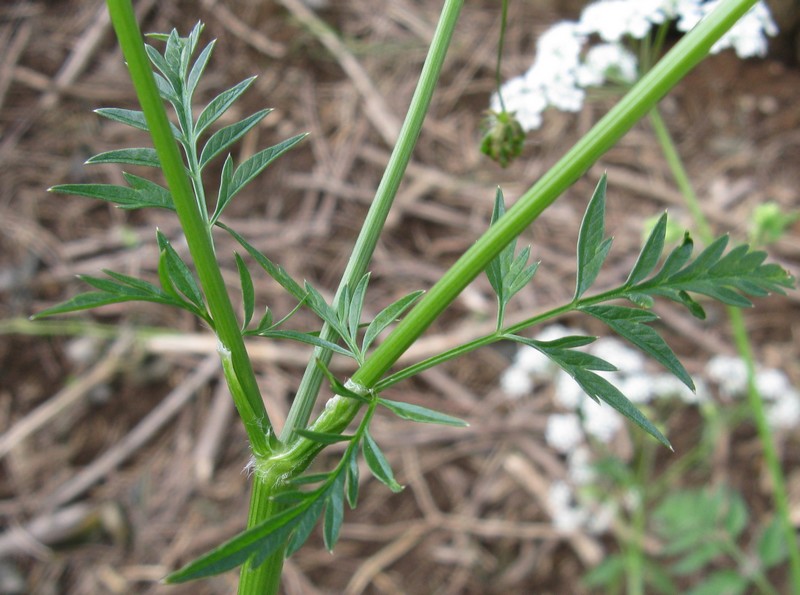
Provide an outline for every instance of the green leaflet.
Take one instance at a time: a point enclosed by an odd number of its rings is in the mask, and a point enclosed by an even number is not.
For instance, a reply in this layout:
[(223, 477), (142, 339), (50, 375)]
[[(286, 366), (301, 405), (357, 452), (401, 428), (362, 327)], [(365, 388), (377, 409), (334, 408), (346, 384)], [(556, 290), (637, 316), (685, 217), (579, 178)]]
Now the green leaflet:
[(593, 355), (573, 350), (565, 345), (585, 344), (590, 337), (568, 337), (566, 344), (563, 339), (551, 342), (545, 342), (512, 335), (505, 335), (507, 339), (533, 347), (548, 357), (572, 377), (580, 386), (587, 395), (596, 400), (604, 401), (671, 450), (671, 444), (656, 427), (611, 383), (593, 371), (616, 371), (615, 366)]
[(287, 339), (330, 350), (344, 356), (355, 359), (355, 355), (346, 349), (334, 343), (325, 340), (316, 335), (299, 331), (271, 329), (264, 331), (253, 333), (259, 336), (277, 339)]
[(610, 250), (612, 239), (603, 239), (605, 231), (605, 206), (607, 179), (605, 173), (600, 180), (588, 205), (581, 224), (577, 248), (577, 272), (576, 289), (574, 299), (579, 299), (595, 280)]
[[(515, 258), (516, 246), (516, 240), (512, 240), (488, 265), (485, 272), (496, 295), (498, 304), (497, 325), (499, 331), (502, 327), (506, 308), (512, 297), (531, 281), (538, 267), (538, 262), (531, 265), (527, 265), (530, 255), (530, 246), (523, 249)], [(491, 224), (494, 225), (505, 213), (505, 206), (502, 192), (499, 187), (496, 192)]]
[(104, 152), (94, 156), (87, 160), (85, 164), (125, 164), (159, 168), (161, 165), (155, 149), (149, 148), (129, 148)]
[(468, 427), (468, 423), (460, 419), (414, 404), (388, 400), (389, 399), (378, 398), (378, 403), (384, 406), (399, 417), (412, 421), (459, 427)]
[(653, 271), (661, 257), (663, 251), (667, 226), (667, 215), (665, 212), (659, 219), (649, 235), (625, 284), (627, 286), (632, 286), (643, 280)]
[(159, 267), (160, 272), (163, 263), (169, 282), (165, 283), (162, 276), (162, 284), (165, 290), (169, 291), (169, 286), (172, 285), (194, 304), (198, 309), (205, 310), (204, 298), (197, 281), (192, 273), (171, 245), (163, 233), (157, 230), (157, 239), (161, 255)]
[(338, 539), (344, 515), (344, 496), (343, 492), (345, 480), (345, 473), (339, 470), (327, 493), (325, 512), (325, 516), (323, 526), (323, 537), (326, 548), (332, 552)]
[(226, 231), (239, 242), (256, 261), (268, 274), (294, 297), (300, 302), (302, 302), (307, 299), (307, 292), (295, 281), (290, 277), (283, 268), (273, 263), (264, 255), (249, 243), (240, 235), (229, 227), (221, 223), (217, 225)]
[(377, 444), (371, 436), (368, 431), (365, 431), (362, 446), (364, 457), (370, 470), (374, 476), (388, 487), (391, 491), (396, 493), (402, 491), (403, 487), (395, 479), (391, 467)]
[(212, 135), (205, 144), (201, 153), (199, 160), (199, 169), (202, 170), (210, 161), (228, 148), (240, 139), (250, 130), (272, 111), (271, 109), (262, 109), (254, 114), (245, 118), (240, 121), (225, 127), (219, 130)]
[(646, 324), (658, 320), (658, 316), (648, 311), (639, 309), (613, 305), (583, 306), (579, 309), (600, 320), (621, 336), (655, 359), (677, 377), (689, 388), (694, 390), (693, 381), (686, 370), (666, 343), (654, 329)]
[(206, 554), (196, 559), (177, 571), (167, 576), (165, 582), (173, 584), (215, 575), (237, 567), (253, 557), (256, 566), (284, 545), (285, 541), (292, 532), (303, 523), (308, 523), (310, 517), (318, 518), (324, 504), (323, 499), (310, 497), (294, 506), (245, 531)]
[(419, 290), (410, 293), (397, 300), (382, 310), (369, 324), (365, 332), (362, 344), (362, 353), (366, 353), (368, 349), (380, 333), (387, 327), (398, 319), (425, 291)]
[(212, 124), (227, 111), (230, 107), (252, 84), (257, 77), (253, 76), (242, 81), (233, 87), (224, 91), (211, 100), (201, 113), (197, 120), (195, 127), (195, 138), (198, 138)]
[(51, 187), (48, 191), (60, 194), (67, 194), (87, 197), (101, 200), (115, 204), (121, 208), (130, 210), (148, 207), (162, 208), (175, 211), (171, 196), (167, 190), (161, 186), (132, 174), (124, 173), (124, 177), (131, 187), (106, 184), (64, 184)]
[(236, 263), (240, 278), (240, 284), (242, 292), (243, 316), (243, 320), (241, 328), (242, 332), (246, 330), (252, 318), (255, 307), (255, 295), (253, 281), (248, 269), (242, 258), (238, 253), (234, 253)]

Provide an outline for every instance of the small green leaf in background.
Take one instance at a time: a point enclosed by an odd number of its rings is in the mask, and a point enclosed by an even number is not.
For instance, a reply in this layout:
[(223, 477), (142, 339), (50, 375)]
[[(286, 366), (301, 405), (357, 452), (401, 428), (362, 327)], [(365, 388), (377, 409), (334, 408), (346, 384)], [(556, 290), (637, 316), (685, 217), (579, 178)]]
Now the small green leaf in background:
[(785, 534), (779, 517), (776, 514), (765, 527), (759, 536), (756, 546), (756, 552), (764, 568), (771, 568), (781, 563), (786, 560), (788, 553), (787, 546), (785, 540)]
[(577, 251), (577, 272), (576, 289), (574, 299), (579, 299), (583, 294), (595, 281), (611, 247), (612, 239), (603, 239), (605, 231), (605, 205), (607, 185), (607, 177), (604, 173), (600, 180), (585, 212), (579, 232)]
[(388, 462), (377, 444), (371, 436), (368, 431), (365, 431), (362, 446), (365, 459), (370, 470), (374, 476), (388, 487), (391, 491), (396, 493), (402, 491), (403, 487), (395, 480), (394, 475)]
[(777, 202), (766, 202), (756, 206), (752, 214), (749, 235), (750, 244), (756, 246), (764, 246), (776, 242), (786, 233), (787, 229), (800, 220), (800, 210), (785, 212)]
[(715, 571), (699, 585), (685, 591), (686, 595), (742, 595), (747, 591), (748, 583), (747, 579), (738, 571), (724, 569)]

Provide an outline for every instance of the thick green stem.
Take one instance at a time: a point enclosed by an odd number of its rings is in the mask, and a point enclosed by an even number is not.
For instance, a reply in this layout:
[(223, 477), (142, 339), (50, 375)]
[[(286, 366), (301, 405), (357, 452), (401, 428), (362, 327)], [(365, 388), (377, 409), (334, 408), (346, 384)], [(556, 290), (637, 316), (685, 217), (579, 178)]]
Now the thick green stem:
[(242, 391), (234, 397), (238, 411), (244, 423), (253, 449), (258, 453), (269, 453), (268, 435), (271, 427), (229, 297), (215, 256), (210, 234), (197, 204), (177, 145), (172, 135), (164, 106), (158, 92), (130, 0), (108, 0), (107, 4), (114, 28), (127, 63), (132, 81), (147, 122), (194, 263), (206, 298), (217, 336), (223, 349), (230, 352), (230, 358)]
[[(748, 335), (742, 311), (733, 307), (726, 307), (737, 350), (747, 368), (748, 390), (748, 404), (756, 426), (773, 490), (773, 495), (776, 511), (781, 521), (787, 546), (793, 592), (800, 593), (800, 548), (791, 519), (788, 496), (783, 471), (767, 418), (762, 397), (757, 388), (755, 380), (755, 358), (751, 341)], [(699, 237), (707, 244), (713, 240), (713, 234), (708, 221), (701, 209), (699, 200), (666, 125), (657, 108), (650, 113), (650, 121), (677, 184), (683, 195), (694, 220)]]
[[(748, 10), (755, 4), (756, 0), (730, 0), (723, 4), (678, 42), (650, 72), (554, 166), (507, 211), (505, 215), (476, 242), (431, 289), (376, 350), (368, 358), (351, 380), (365, 387), (374, 387), (386, 372), (438, 316), (502, 249), (528, 226), (604, 153), (618, 141), (635, 123), (650, 112), (661, 98), (705, 56), (716, 41)], [(306, 468), (319, 450), (319, 444), (298, 438), (270, 459), (287, 474)], [(349, 399), (338, 399), (322, 413), (312, 427), (316, 431), (335, 432), (343, 430), (355, 416), (360, 406)]]

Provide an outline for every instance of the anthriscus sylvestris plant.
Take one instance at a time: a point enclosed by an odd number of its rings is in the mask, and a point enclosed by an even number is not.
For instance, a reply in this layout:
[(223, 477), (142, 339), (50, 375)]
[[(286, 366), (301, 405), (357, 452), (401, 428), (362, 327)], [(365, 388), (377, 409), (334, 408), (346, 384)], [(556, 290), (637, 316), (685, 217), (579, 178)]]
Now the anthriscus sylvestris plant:
[[(86, 184), (57, 185), (52, 191), (106, 200), (126, 209), (157, 207), (177, 212), (193, 262), (183, 261), (163, 234), (155, 234), (159, 249), (158, 280), (149, 281), (106, 270), (106, 277), (82, 276), (94, 290), (37, 314), (37, 318), (138, 299), (174, 306), (195, 313), (217, 336), (223, 372), (250, 441), (253, 489), (246, 530), (165, 578), (172, 583), (201, 578), (242, 566), (238, 592), (250, 594), (278, 593), (283, 560), (299, 549), (319, 522), (327, 548), (334, 549), (346, 508), (358, 505), (359, 459), (363, 459), (372, 475), (394, 492), (402, 489), (370, 428), (375, 415), (387, 413), (415, 422), (462, 426), (467, 422), (428, 408), (383, 398), (381, 391), (428, 368), (493, 342), (512, 341), (532, 346), (570, 374), (590, 397), (611, 406), (667, 447), (668, 439), (621, 392), (595, 372), (615, 369), (613, 363), (579, 350), (596, 337), (570, 336), (549, 342), (529, 339), (523, 333), (528, 327), (575, 310), (602, 322), (657, 361), (690, 388), (693, 380), (652, 325), (658, 317), (649, 310), (657, 298), (674, 301), (698, 316), (703, 309), (691, 294), (701, 294), (741, 308), (752, 304), (746, 296), (763, 296), (792, 286), (794, 280), (778, 265), (765, 263), (766, 254), (739, 245), (730, 249), (725, 235), (693, 257), (693, 240), (688, 236), (664, 257), (665, 213), (655, 225), (627, 279), (612, 289), (597, 293), (590, 291), (612, 246), (604, 225), (607, 182), (604, 176), (590, 200), (577, 237), (577, 277), (572, 301), (516, 324), (506, 324), (504, 314), (509, 301), (535, 277), (537, 263), (529, 264), (529, 248), (516, 252), (515, 238), (696, 64), (724, 32), (754, 3), (747, 0), (729, 0), (693, 31), (583, 139), (508, 210), (498, 188), (488, 231), (430, 288), (408, 294), (385, 308), (370, 322), (361, 319), (369, 288), (367, 265), (416, 140), (462, 6), (462, 0), (446, 0), (406, 120), (333, 301), (329, 304), (311, 284), (299, 282), (224, 223), (224, 209), (252, 179), (303, 138), (298, 134), (237, 164), (226, 151), (268, 114), (268, 109), (216, 130), (214, 124), (250, 85), (250, 78), (221, 93), (193, 117), (193, 93), (211, 57), (213, 42), (200, 49), (200, 23), (184, 38), (176, 32), (150, 36), (161, 49), (144, 44), (129, 1), (108, 0), (108, 8), (143, 110), (101, 109), (99, 114), (150, 133), (154, 146), (103, 153), (89, 161), (142, 165), (162, 169), (168, 187), (126, 173), (127, 186)], [(497, 325), (492, 333), (408, 367), (388, 373), (399, 358), (473, 279), (485, 272), (498, 298)], [(293, 340), (313, 345), (315, 349), (281, 435), (277, 435), (267, 414), (243, 340), (247, 336)], [(295, 299), (298, 308), (307, 308), (320, 318), (321, 331), (308, 334), (291, 328), (291, 313), (276, 321), (270, 310), (257, 320), (251, 269), (255, 266), (275, 280)], [(236, 256), (244, 316), (237, 320), (217, 263), (214, 240), (217, 233), (229, 234), (244, 250)], [(321, 450), (336, 442), (344, 447), (338, 463), (326, 471), (304, 474)], [(358, 369), (349, 379), (335, 377), (327, 365), (333, 352), (353, 359)], [(310, 415), (323, 381), (335, 393), (315, 420)], [(219, 181), (209, 184), (206, 167), (215, 159), (224, 160)], [(175, 120), (169, 121), (164, 103), (171, 104)], [(219, 187), (214, 201), (208, 187)]]

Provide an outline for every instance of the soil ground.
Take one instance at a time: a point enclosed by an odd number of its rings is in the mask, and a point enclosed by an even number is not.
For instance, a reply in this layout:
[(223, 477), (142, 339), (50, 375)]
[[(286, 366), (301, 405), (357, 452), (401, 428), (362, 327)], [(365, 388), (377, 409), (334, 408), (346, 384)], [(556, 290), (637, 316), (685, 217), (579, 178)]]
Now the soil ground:
[[(51, 184), (86, 181), (123, 183), (118, 167), (83, 167), (85, 158), (105, 150), (147, 144), (145, 135), (97, 118), (92, 109), (136, 104), (101, 1), (4, 2), (0, 8), (0, 373), (0, 476), (0, 592), (51, 594), (128, 593), (229, 593), (235, 589), (235, 572), (190, 586), (164, 587), (157, 582), (164, 574), (243, 528), (247, 510), (246, 441), (220, 386), (213, 341), (191, 317), (162, 307), (133, 304), (43, 323), (27, 323), (28, 315), (86, 289), (73, 275), (112, 270), (156, 279), (155, 226), (179, 243), (175, 219), (167, 212), (125, 212), (92, 200), (46, 194)], [(358, 510), (348, 511), (336, 554), (327, 553), (318, 534), (286, 566), (285, 593), (525, 594), (587, 592), (579, 580), (588, 567), (619, 547), (612, 535), (563, 535), (553, 528), (545, 505), (547, 484), (565, 475), (565, 463), (543, 440), (553, 395), (541, 389), (527, 399), (512, 402), (499, 390), (498, 377), (511, 361), (512, 349), (505, 346), (473, 354), (390, 390), (386, 397), (424, 404), (469, 419), (467, 430), (445, 431), (380, 417), (373, 431), (407, 489), (394, 496), (375, 480), (363, 483)], [(302, 131), (310, 137), (235, 199), (225, 220), (287, 270), (330, 294), (334, 290), (404, 114), (438, 14), (439, 3), (426, 1), (315, 0), (315, 16), (336, 31), (339, 45), (326, 49), (299, 0), (203, 2), (136, 2), (145, 31), (188, 30), (198, 19), (207, 24), (204, 40), (218, 39), (215, 55), (197, 94), (204, 101), (249, 75), (260, 75), (253, 88), (227, 117), (232, 121), (267, 106), (276, 110), (236, 150), (237, 160)], [(548, 113), (543, 129), (529, 137), (522, 159), (504, 171), (479, 154), (480, 123), (492, 89), (499, 14), (495, 1), (467, 2), (423, 135), (372, 264), (370, 314), (410, 290), (429, 287), (486, 227), (497, 183), (511, 202), (542, 174), (612, 105), (613, 98), (591, 103), (579, 114)], [(703, 62), (663, 103), (664, 113), (715, 230), (745, 240), (754, 206), (769, 200), (797, 209), (800, 184), (800, 70), (775, 56), (741, 62), (729, 52)], [(571, 298), (576, 234), (585, 203), (603, 170), (609, 173), (608, 229), (616, 238), (610, 263), (599, 284), (622, 280), (638, 251), (643, 220), (665, 210), (687, 226), (689, 220), (649, 126), (641, 122), (522, 236), (542, 265), (535, 282), (517, 298), (510, 316), (534, 312)], [(726, 483), (743, 492), (756, 528), (772, 511), (770, 490), (754, 427), (746, 417), (720, 434), (712, 457), (671, 486)], [(759, 363), (782, 370), (800, 387), (798, 293), (762, 300), (745, 316)], [(691, 373), (699, 373), (712, 354), (735, 353), (723, 311), (712, 307), (705, 323), (665, 307), (662, 330)], [(486, 278), (476, 281), (409, 355), (412, 360), (476, 335), (492, 325), (493, 302)], [(538, 34), (560, 18), (574, 16), (581, 2), (512, 2), (503, 76), (514, 76), (529, 67)], [(284, 416), (309, 352), (297, 346), (253, 344), (254, 362), (273, 420)], [(800, 441), (796, 432), (778, 436), (795, 521), (800, 524)], [(701, 439), (697, 413), (682, 411), (661, 419), (679, 455)], [(769, 247), (770, 256), (796, 275), (800, 269), (800, 226)], [(256, 277), (257, 302), (282, 316), (294, 305), (272, 282)], [(220, 235), (218, 249), (232, 287), (238, 281), (232, 246)], [(783, 568), (769, 574), (779, 592), (788, 593)], [(301, 312), (297, 326), (309, 329), (315, 322)], [(660, 453), (657, 464), (667, 467), (670, 454)], [(141, 427), (161, 423), (148, 435)], [(338, 361), (341, 376), (352, 371)]]

